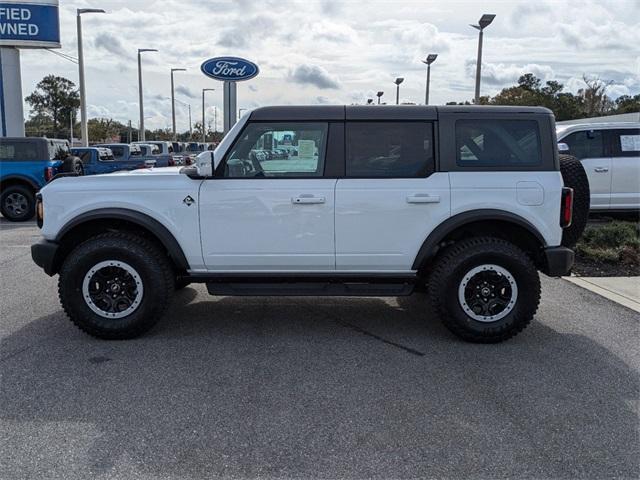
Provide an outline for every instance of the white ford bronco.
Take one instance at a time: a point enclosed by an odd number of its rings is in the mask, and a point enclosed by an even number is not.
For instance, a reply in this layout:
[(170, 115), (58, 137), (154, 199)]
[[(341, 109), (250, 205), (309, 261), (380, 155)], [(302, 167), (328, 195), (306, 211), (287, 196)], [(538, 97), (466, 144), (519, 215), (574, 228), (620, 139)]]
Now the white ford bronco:
[(550, 276), (567, 275), (573, 264), (572, 239), (562, 241), (571, 230), (573, 191), (562, 178), (553, 114), (539, 107), (309, 106), (260, 108), (241, 118), (214, 152), (201, 152), (194, 166), (56, 179), (39, 192), (36, 215), (44, 238), (32, 247), (33, 260), (49, 275), (59, 274), (59, 298), (69, 318), (83, 331), (104, 339), (132, 338), (149, 330), (160, 319), (175, 290), (193, 282), (205, 283), (212, 295), (305, 295), (398, 296), (426, 289), (434, 312), (455, 335), (474, 342), (498, 342), (516, 335), (532, 320), (540, 300), (539, 270)]

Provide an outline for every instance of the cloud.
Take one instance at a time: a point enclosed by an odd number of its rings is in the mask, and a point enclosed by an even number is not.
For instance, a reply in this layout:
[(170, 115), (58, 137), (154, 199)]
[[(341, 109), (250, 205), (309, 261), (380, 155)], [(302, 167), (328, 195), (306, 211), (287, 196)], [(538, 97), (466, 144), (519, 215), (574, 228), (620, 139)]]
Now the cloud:
[(189, 98), (197, 98), (198, 96), (187, 87), (183, 85), (178, 85), (180, 86), (175, 87), (175, 92), (183, 95)]
[(217, 42), (219, 46), (231, 48), (242, 48), (251, 46), (257, 38), (262, 40), (268, 36), (274, 35), (279, 31), (276, 27), (277, 19), (268, 15), (262, 14), (246, 19), (240, 18), (233, 23), (233, 26), (221, 31), (221, 35)]
[[(513, 85), (517, 82), (518, 78), (526, 73), (532, 73), (544, 82), (555, 78), (554, 70), (549, 65), (529, 64), (522, 65), (508, 64), (499, 64), (484, 62), (482, 64), (482, 82), (492, 85), (499, 86)], [(471, 77), (475, 76), (476, 66), (476, 60), (466, 60), (466, 73)]]
[(564, 23), (558, 24), (557, 29), (560, 37), (566, 45), (574, 49), (591, 50), (611, 50), (615, 51), (624, 50), (636, 50), (640, 42), (640, 30), (636, 24), (631, 26), (621, 22), (610, 21), (608, 22), (595, 22), (590, 20), (580, 19), (573, 23), (569, 24)]
[(97, 35), (94, 40), (94, 45), (96, 48), (103, 49), (112, 54), (121, 57), (130, 57), (130, 52), (126, 50), (118, 38), (114, 35), (108, 32), (104, 32)]
[(307, 84), (315, 86), (321, 89), (339, 89), (340, 85), (338, 79), (331, 76), (327, 70), (320, 66), (307, 64), (303, 64), (298, 66), (292, 71), (289, 72), (288, 79), (289, 81), (300, 84)]

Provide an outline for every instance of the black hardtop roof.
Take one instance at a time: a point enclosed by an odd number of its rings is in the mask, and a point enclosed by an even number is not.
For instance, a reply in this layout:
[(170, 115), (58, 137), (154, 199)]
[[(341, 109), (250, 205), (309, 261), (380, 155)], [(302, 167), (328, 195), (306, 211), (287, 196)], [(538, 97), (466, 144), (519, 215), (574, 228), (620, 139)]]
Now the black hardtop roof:
[(551, 111), (543, 107), (515, 106), (486, 106), (464, 105), (427, 106), (417, 105), (307, 105), (303, 106), (271, 106), (257, 108), (251, 112), (249, 119), (261, 121), (297, 121), (357, 120), (436, 120), (440, 113), (478, 114), (476, 113), (491, 114), (538, 114), (551, 115)]

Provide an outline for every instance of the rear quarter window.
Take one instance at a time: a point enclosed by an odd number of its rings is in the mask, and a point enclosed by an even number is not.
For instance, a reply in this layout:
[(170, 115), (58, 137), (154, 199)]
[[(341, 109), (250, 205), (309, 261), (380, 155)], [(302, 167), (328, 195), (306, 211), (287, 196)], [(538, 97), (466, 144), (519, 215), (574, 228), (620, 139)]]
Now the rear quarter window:
[(26, 142), (15, 142), (3, 140), (0, 144), (0, 161), (32, 161), (43, 160), (39, 157), (37, 144)]
[(534, 120), (506, 120), (471, 119), (467, 120), (457, 120), (455, 124), (456, 164), (461, 167), (521, 167), (536, 167), (542, 164), (540, 135), (538, 122)]

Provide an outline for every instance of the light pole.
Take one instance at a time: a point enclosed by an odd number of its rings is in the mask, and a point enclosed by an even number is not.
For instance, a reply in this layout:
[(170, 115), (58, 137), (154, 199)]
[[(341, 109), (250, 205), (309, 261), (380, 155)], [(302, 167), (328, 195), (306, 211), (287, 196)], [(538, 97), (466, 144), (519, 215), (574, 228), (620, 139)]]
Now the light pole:
[(427, 65), (427, 77), (426, 82), (425, 101), (425, 105), (429, 105), (429, 99), (430, 77), (430, 66), (436, 59), (438, 55), (439, 54), (428, 54), (426, 58), (426, 60), (422, 61), (423, 63)]
[(383, 91), (379, 91), (376, 93), (378, 106), (381, 102), (381, 97), (382, 97), (384, 93)]
[(480, 96), (481, 63), (482, 57), (483, 31), (486, 27), (490, 25), (494, 19), (496, 15), (494, 14), (483, 14), (478, 23), (478, 25), (471, 24), (472, 27), (479, 30), (479, 34), (478, 49), (476, 70), (475, 93), (475, 103), (478, 104)]
[(172, 137), (175, 142), (176, 138), (176, 128), (175, 109), (175, 105), (174, 82), (174, 72), (179, 71), (186, 71), (186, 68), (171, 68), (171, 89), (172, 111), (172, 131), (173, 137)]
[(138, 63), (138, 72), (139, 94), (139, 112), (140, 116), (139, 125), (139, 141), (145, 141), (144, 113), (143, 108), (143, 97), (142, 80), (141, 57), (141, 53), (146, 52), (157, 52), (157, 49), (138, 49), (138, 53), (137, 57)]
[(192, 126), (191, 109), (191, 105), (178, 99), (174, 99), (178, 102), (183, 105), (188, 107), (189, 122), (189, 126), (190, 138), (192, 135)]
[(394, 82), (396, 85), (396, 105), (399, 105), (399, 88), (400, 84), (404, 81), (404, 78), (400, 77), (397, 77)]
[(81, 129), (82, 145), (86, 147), (88, 144), (88, 131), (86, 105), (86, 93), (84, 69), (83, 47), (82, 38), (81, 14), (86, 13), (107, 13), (101, 9), (77, 9), (77, 31), (78, 53), (79, 80), (81, 119)]
[(202, 89), (202, 140), (204, 144), (206, 141), (206, 136), (205, 117), (205, 92), (208, 91), (215, 91), (215, 89), (211, 88), (206, 88)]

